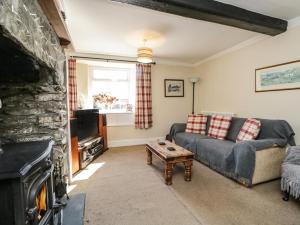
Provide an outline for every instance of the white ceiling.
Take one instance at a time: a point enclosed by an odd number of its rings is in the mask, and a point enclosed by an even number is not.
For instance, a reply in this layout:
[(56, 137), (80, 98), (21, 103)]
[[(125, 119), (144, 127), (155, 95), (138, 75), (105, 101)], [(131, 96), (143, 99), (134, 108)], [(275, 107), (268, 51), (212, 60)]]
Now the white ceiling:
[[(248, 40), (259, 35), (256, 33), (218, 24), (177, 16), (130, 5), (113, 2), (109, 0), (64, 0), (68, 26), (75, 49), (77, 52), (134, 57), (136, 56), (136, 49), (142, 46), (144, 38), (148, 39), (146, 46), (153, 48), (154, 54), (156, 58), (192, 64), (205, 59), (209, 57)], [(268, 15), (288, 20), (300, 16), (300, 0), (219, 0), (219, 1), (237, 6)]]

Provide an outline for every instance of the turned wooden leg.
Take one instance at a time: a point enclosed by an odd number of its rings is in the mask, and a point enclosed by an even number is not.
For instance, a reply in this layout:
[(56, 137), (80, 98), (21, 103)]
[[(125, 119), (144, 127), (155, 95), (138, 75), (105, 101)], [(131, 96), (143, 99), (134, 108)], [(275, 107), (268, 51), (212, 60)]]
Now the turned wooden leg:
[(147, 155), (147, 164), (150, 165), (152, 164), (152, 152), (148, 149), (146, 147)]
[(192, 160), (191, 160), (184, 162), (185, 170), (185, 175), (184, 177), (185, 181), (191, 181), (191, 177), (192, 173), (191, 169), (192, 165)]
[(172, 181), (173, 165), (170, 163), (166, 163), (165, 168), (165, 183), (168, 185), (172, 185)]

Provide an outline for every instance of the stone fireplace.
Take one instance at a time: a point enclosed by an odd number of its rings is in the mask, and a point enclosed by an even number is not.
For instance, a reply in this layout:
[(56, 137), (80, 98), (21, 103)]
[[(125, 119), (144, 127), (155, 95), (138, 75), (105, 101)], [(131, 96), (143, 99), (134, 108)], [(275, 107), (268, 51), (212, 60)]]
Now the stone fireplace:
[[(67, 101), (65, 59), (64, 51), (60, 45), (58, 38), (36, 0), (0, 0), (0, 101), (0, 141), (3, 143), (15, 143), (33, 141), (39, 141), (51, 139), (55, 142), (53, 147), (54, 151), (54, 162), (60, 158), (66, 159), (67, 145), (67, 123), (68, 119), (67, 110)], [(66, 165), (63, 171), (67, 171)]]

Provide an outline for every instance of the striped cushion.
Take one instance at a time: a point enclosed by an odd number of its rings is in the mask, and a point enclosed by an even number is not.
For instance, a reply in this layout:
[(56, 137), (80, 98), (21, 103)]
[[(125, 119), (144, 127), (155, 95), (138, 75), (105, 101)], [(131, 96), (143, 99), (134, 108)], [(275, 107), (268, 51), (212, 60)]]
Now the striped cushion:
[(189, 116), (188, 114), (188, 119), (186, 128), (185, 132), (190, 133), (197, 133), (203, 135), (205, 135), (207, 119), (207, 116), (205, 115), (196, 115), (190, 114)]
[(239, 142), (249, 140), (254, 140), (258, 135), (260, 131), (261, 126), (261, 122), (255, 119), (247, 119), (244, 124), (242, 128), (241, 128), (236, 140), (236, 142)]
[(216, 115), (212, 115), (210, 123), (209, 131), (208, 132), (208, 136), (222, 140), (224, 140), (228, 132), (229, 128), (231, 124), (232, 118), (231, 116)]

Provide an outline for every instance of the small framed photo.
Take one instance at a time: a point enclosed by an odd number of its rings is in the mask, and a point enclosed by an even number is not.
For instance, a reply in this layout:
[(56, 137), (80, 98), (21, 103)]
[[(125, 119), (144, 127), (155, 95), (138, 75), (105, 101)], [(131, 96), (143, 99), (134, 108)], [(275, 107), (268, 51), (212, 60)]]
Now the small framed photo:
[(164, 80), (165, 90), (165, 97), (184, 97), (184, 80), (174, 79), (166, 79)]

